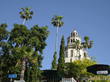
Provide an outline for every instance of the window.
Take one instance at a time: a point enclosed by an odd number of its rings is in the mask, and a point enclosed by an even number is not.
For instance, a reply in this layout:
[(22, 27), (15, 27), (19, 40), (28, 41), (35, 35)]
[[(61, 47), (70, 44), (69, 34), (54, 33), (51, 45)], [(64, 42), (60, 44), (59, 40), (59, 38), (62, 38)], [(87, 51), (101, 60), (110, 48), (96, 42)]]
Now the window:
[(73, 42), (75, 42), (75, 39), (73, 39)]
[(71, 42), (72, 44), (72, 40), (71, 38)]
[(65, 57), (68, 57), (68, 52), (66, 52)]
[(68, 57), (68, 54), (66, 54), (66, 57)]
[(71, 50), (71, 57), (73, 57), (73, 50)]

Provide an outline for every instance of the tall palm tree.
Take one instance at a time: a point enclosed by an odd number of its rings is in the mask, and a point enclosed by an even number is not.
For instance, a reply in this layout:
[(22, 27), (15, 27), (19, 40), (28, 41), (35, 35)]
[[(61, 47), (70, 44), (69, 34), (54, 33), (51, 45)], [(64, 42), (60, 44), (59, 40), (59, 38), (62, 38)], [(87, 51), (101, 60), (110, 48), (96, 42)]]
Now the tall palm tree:
[[(27, 7), (25, 8), (21, 8), (21, 11), (19, 12), (20, 16), (23, 20), (23, 26), (27, 20), (32, 19), (33, 11), (31, 11), (31, 9)], [(20, 76), (20, 80), (24, 80), (24, 75), (26, 68), (27, 58), (25, 56), (22, 61), (22, 68)]]
[(32, 19), (33, 11), (30, 10), (32, 9), (25, 7), (27, 8), (21, 8), (21, 11), (19, 12), (20, 16), (23, 20), (23, 24), (25, 24), (25, 20), (26, 21), (30, 19)]
[(64, 22), (62, 21), (61, 21), (63, 17), (64, 16), (54, 16), (51, 21), (51, 24), (53, 24), (53, 26), (57, 28), (56, 35), (55, 46), (55, 50), (57, 53), (57, 49), (56, 51), (57, 47), (58, 36), (58, 32), (59, 28), (63, 26)]
[(51, 21), (51, 24), (53, 24), (53, 26), (57, 28), (56, 35), (55, 45), (55, 49), (53, 58), (54, 58), (52, 62), (52, 69), (56, 69), (57, 65), (56, 60), (57, 62), (57, 47), (58, 35), (58, 29), (63, 26), (64, 22), (62, 21), (61, 21), (63, 17), (64, 16), (54, 16)]

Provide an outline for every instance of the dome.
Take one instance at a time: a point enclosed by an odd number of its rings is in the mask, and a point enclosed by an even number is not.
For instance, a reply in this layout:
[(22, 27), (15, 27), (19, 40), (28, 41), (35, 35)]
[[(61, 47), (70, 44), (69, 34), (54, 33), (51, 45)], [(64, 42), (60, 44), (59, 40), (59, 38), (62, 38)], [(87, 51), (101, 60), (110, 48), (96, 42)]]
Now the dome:
[(77, 31), (75, 30), (72, 31), (75, 33), (77, 33)]
[(78, 32), (75, 30), (73, 30), (71, 34), (71, 36), (78, 36)]

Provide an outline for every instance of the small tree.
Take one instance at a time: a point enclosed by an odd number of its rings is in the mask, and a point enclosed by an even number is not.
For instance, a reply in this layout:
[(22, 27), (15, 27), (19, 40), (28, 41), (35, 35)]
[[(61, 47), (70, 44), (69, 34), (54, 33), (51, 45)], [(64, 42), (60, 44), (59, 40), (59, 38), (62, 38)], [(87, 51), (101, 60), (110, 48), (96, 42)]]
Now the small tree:
[(90, 37), (86, 36), (84, 38), (85, 42), (83, 43), (83, 47), (86, 49), (88, 49), (92, 47), (93, 45), (93, 41), (88, 38)]
[(87, 77), (85, 78), (89, 78), (89, 77), (94, 75), (88, 72), (87, 71), (87, 67), (92, 65), (96, 64), (96, 61), (91, 60), (87, 59), (82, 59), (84, 60), (75, 60), (77, 61), (73, 62), (74, 64), (79, 66), (80, 68), (80, 70), (79, 77), (77, 78), (81, 79)]
[(95, 76), (93, 74), (89, 73), (88, 73), (86, 68), (89, 66), (96, 64), (96, 62), (91, 60), (85, 59), (83, 60), (77, 60), (73, 62), (69, 63), (67, 63), (66, 62), (64, 71), (65, 77), (74, 77), (75, 79), (80, 81), (81, 79), (86, 77), (87, 78), (91, 77), (89, 76)]
[(64, 77), (70, 78), (74, 77), (76, 79), (80, 76), (80, 72), (81, 68), (76, 64), (75, 64), (72, 62), (68, 63), (65, 63), (64, 73)]
[(57, 52), (54, 52), (52, 64), (52, 69), (55, 70), (57, 69)]
[[(84, 40), (86, 42), (82, 42), (82, 47), (86, 50), (92, 48), (93, 44), (93, 41), (88, 38), (90, 37), (86, 36), (85, 35)], [(87, 54), (85, 52), (84, 55), (85, 59), (87, 56)]]
[[(81, 49), (88, 49), (92, 48), (93, 44), (93, 41), (88, 38), (90, 37), (86, 36), (84, 38), (84, 42), (80, 42), (79, 40), (74, 41), (73, 48), (75, 48), (77, 51), (79, 56), (78, 57), (79, 61), (81, 57), (80, 52)], [(84, 53), (85, 58), (88, 56), (86, 55), (88, 54)]]

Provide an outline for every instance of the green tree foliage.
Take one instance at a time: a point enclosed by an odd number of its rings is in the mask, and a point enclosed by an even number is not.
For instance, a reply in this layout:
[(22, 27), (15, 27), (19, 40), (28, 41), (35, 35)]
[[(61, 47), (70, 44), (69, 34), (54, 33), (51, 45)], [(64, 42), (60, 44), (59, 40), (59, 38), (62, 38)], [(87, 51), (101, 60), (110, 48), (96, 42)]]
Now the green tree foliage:
[(84, 38), (85, 42), (82, 43), (83, 46), (86, 50), (87, 48), (90, 49), (93, 45), (93, 41), (88, 38), (90, 37), (86, 36)]
[[(43, 49), (44, 49), (46, 45), (45, 41), (48, 36), (48, 32), (49, 33), (47, 29), (49, 28), (47, 26), (41, 27), (40, 27), (37, 25), (34, 26), (30, 29), (26, 29), (28, 28), (24, 25), (14, 24), (14, 28), (13, 28), (8, 36), (6, 40), (4, 40), (4, 37), (3, 38), (2, 40), (1, 38), (0, 45), (1, 45), (0, 50), (1, 54), (0, 52), (0, 59), (2, 59), (0, 64), (1, 66), (2, 71), (0, 73), (2, 76), (6, 76), (5, 74), (11, 73), (15, 73), (20, 74), (20, 71), (21, 73), (23, 69), (24, 74), (27, 69), (25, 68), (30, 68), (34, 69), (33, 75), (35, 71), (37, 76), (41, 75), (40, 74), (40, 70), (41, 64), (42, 58), (43, 60), (41, 53), (42, 55)], [(0, 27), (0, 31), (2, 32), (3, 31), (2, 27)], [(4, 71), (4, 75), (2, 74)], [(2, 34), (2, 33), (0, 34), (1, 36)], [(33, 76), (32, 80), (34, 78)], [(4, 36), (4, 35), (6, 34), (2, 35)], [(33, 82), (35, 82), (34, 80)], [(24, 77), (23, 78), (24, 80)]]
[(57, 52), (54, 52), (52, 64), (52, 69), (55, 70), (57, 69)]
[(0, 27), (0, 81), (1, 81), (4, 79), (4, 81), (4, 82), (7, 80), (5, 79), (4, 78), (6, 78), (5, 74), (6, 75), (8, 71), (7, 68), (8, 70), (7, 66), (9, 66), (10, 69), (10, 62), (6, 62), (12, 59), (11, 58), (8, 54), (9, 54), (9, 50), (8, 52), (9, 48), (9, 44), (6, 42), (8, 38), (9, 34), (9, 33), (6, 28), (7, 28), (7, 24), (1, 24)]
[(54, 25), (53, 26), (57, 27), (61, 27), (64, 23), (61, 21), (63, 17), (64, 16), (55, 16), (52, 18), (52, 22), (50, 22)]
[(33, 11), (30, 10), (32, 9), (27, 7), (25, 8), (21, 8), (21, 11), (19, 12), (20, 16), (23, 20), (23, 24), (25, 24), (25, 20), (26, 21), (30, 19), (32, 19)]
[[(36, 25), (30, 29), (30, 31), (27, 29), (26, 28), (24, 25), (15, 25), (15, 27), (12, 31), (11, 33), (13, 34), (10, 36), (10, 42), (13, 43), (13, 44), (15, 47), (14, 53), (17, 55), (21, 54), (22, 55), (18, 56), (22, 62), (22, 63), (23, 67), (22, 65), (23, 68), (22, 69), (21, 73), (24, 69), (25, 72), (26, 68), (26, 62), (32, 62), (30, 63), (34, 64), (38, 63), (39, 65), (40, 66), (41, 66), (41, 62), (42, 58), (39, 54), (42, 54), (42, 50), (45, 48), (46, 44), (45, 42), (46, 38), (48, 35), (47, 27), (40, 27), (37, 25)], [(23, 78), (25, 77), (20, 77)], [(23, 66), (25, 66), (24, 68)]]
[(72, 63), (65, 63), (64, 76), (64, 77), (71, 78), (69, 77), (74, 77), (75, 79), (79, 77), (81, 68), (76, 64), (75, 64), (71, 62)]
[(14, 27), (10, 33), (10, 37), (9, 40), (12, 45), (14, 45), (13, 48), (12, 54), (16, 55), (14, 56), (17, 57), (15, 56), (19, 57), (19, 60), (17, 61), (21, 61), (21, 63), (22, 67), (21, 65), (22, 69), (20, 79), (24, 80), (22, 79), (24, 79), (24, 74), (26, 67), (26, 63), (32, 54), (32, 52), (30, 55), (30, 53), (32, 50), (28, 45), (27, 43), (29, 38), (28, 35), (29, 37), (29, 31), (26, 26), (22, 25), (15, 24)]
[(110, 82), (110, 76), (108, 75), (109, 76), (101, 75), (96, 75), (93, 77), (89, 78), (90, 81), (97, 82)]
[(7, 24), (1, 24), (0, 27), (0, 41), (6, 40), (8, 36), (8, 31), (6, 30), (7, 26)]
[[(7, 82), (10, 80), (7, 78), (7, 74), (14, 73), (18, 74), (18, 78), (16, 79), (21, 79), (22, 81), (25, 77), (26, 82), (37, 82), (37, 81), (40, 76), (41, 70), (40, 72), (41, 63), (42, 59), (43, 59), (42, 55), (44, 48), (45, 50), (46, 43), (47, 42), (45, 42), (47, 38), (49, 33), (48, 28), (49, 27), (45, 26), (40, 27), (37, 25), (35, 25), (32, 27), (31, 28), (21, 24), (14, 24), (14, 26), (11, 30), (10, 32), (6, 30), (7, 25), (5, 24), (1, 24), (0, 27), (0, 78), (2, 82)], [(23, 19), (27, 20), (31, 18), (30, 16), (32, 16), (32, 12), (30, 13), (30, 9), (23, 8), (23, 12), (25, 11), (25, 13), (23, 14), (21, 11), (20, 14), (24, 16), (24, 18)], [(28, 72), (29, 70), (29, 73), (25, 73)], [(31, 15), (27, 15), (27, 14), (29, 14)], [(26, 78), (28, 77), (29, 79)], [(29, 78), (32, 77), (31, 79)], [(28, 29), (29, 28), (31, 29)]]
[(60, 47), (60, 50), (58, 62), (58, 68), (57, 69), (60, 75), (63, 75), (63, 71), (65, 64), (65, 59), (64, 61), (65, 52), (64, 54), (65, 49), (65, 45), (64, 36), (62, 36)]
[(89, 77), (94, 75), (90, 73), (88, 73), (86, 68), (89, 66), (96, 64), (96, 62), (91, 60), (85, 59), (81, 60), (77, 60), (73, 62), (69, 63), (66, 63), (65, 66), (65, 71), (64, 72), (66, 77), (73, 77), (78, 80), (81, 80), (83, 78), (89, 78)]

